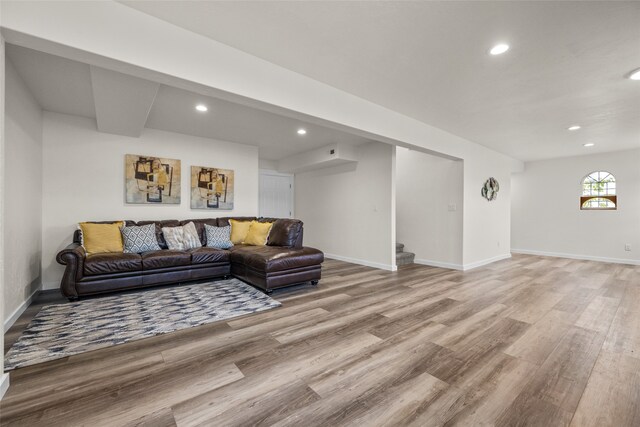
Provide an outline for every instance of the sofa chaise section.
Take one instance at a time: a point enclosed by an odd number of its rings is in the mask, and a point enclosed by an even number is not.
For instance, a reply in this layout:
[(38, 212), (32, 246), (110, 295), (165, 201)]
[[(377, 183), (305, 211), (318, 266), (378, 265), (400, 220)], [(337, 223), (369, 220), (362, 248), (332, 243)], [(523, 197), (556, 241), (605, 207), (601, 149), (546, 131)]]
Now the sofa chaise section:
[(288, 283), (295, 282), (300, 283), (309, 281), (314, 285), (318, 283), (322, 263), (324, 259), (323, 253), (317, 249), (305, 247), (295, 248), (285, 248), (264, 246), (259, 248), (241, 245), (231, 249), (231, 271), (232, 275), (257, 286), (269, 292), (274, 289), (284, 286)]

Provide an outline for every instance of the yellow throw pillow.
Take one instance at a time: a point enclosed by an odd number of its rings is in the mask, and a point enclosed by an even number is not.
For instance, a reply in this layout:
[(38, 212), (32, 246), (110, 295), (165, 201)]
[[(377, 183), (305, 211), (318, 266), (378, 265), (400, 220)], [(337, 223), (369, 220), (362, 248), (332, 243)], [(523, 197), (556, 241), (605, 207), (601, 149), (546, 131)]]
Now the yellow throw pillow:
[(240, 221), (231, 219), (229, 220), (231, 227), (231, 232), (230, 239), (233, 244), (239, 244), (243, 243), (249, 231), (251, 225), (251, 221)]
[(83, 238), (83, 245), (87, 254), (123, 252), (123, 244), (121, 232), (121, 228), (125, 225), (123, 221), (106, 224), (100, 224), (85, 222), (79, 224)]
[(269, 233), (273, 224), (274, 223), (263, 223), (256, 221), (252, 221), (247, 235), (243, 243), (250, 245), (260, 246), (264, 246), (266, 244)]

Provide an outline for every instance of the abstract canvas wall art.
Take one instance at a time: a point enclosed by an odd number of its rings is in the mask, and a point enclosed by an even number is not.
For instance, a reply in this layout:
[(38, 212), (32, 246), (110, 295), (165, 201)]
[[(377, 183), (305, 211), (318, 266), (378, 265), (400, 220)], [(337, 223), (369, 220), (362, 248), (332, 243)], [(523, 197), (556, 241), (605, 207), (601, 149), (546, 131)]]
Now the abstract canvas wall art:
[(231, 210), (234, 206), (234, 171), (232, 170), (209, 167), (191, 166), (191, 209), (214, 209)]
[(181, 198), (181, 160), (161, 158), (150, 156), (126, 154), (125, 159), (125, 197), (126, 203), (139, 204), (180, 204)]

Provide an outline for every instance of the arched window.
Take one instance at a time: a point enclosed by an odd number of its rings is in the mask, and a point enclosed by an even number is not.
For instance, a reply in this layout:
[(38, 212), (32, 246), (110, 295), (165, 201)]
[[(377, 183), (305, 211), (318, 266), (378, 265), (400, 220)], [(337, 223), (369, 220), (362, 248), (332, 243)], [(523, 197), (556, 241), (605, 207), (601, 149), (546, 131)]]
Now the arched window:
[(587, 175), (582, 181), (582, 195), (580, 198), (580, 208), (583, 210), (615, 210), (617, 207), (616, 184), (615, 177), (610, 173), (606, 171), (596, 171)]

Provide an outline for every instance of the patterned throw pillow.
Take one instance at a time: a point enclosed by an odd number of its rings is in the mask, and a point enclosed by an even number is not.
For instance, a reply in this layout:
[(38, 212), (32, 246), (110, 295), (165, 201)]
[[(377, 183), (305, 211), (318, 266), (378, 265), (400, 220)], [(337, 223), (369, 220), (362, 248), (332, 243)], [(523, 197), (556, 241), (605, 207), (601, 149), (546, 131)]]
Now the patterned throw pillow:
[(195, 248), (202, 246), (194, 222), (190, 222), (185, 225), (177, 227), (163, 227), (162, 231), (168, 246), (169, 250), (183, 250)]
[(228, 249), (234, 246), (230, 239), (231, 229), (230, 225), (223, 227), (217, 227), (205, 224), (205, 228), (207, 245), (205, 246), (209, 247), (221, 249)]
[(155, 223), (142, 226), (130, 226), (122, 228), (122, 235), (124, 242), (124, 253), (140, 253), (150, 251), (159, 250), (161, 249), (157, 241), (155, 230)]

